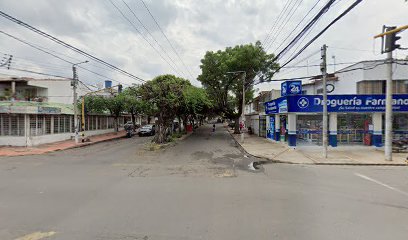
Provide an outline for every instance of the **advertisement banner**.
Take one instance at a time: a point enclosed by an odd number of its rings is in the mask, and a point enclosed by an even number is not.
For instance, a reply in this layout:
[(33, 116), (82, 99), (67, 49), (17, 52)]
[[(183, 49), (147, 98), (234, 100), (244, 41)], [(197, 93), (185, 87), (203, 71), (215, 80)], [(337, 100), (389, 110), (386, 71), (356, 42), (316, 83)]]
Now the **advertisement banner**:
[(297, 95), (302, 93), (302, 82), (300, 81), (286, 81), (282, 83), (281, 84), (281, 96)]
[(287, 101), (286, 97), (281, 97), (276, 99), (265, 103), (265, 113), (268, 114), (287, 113), (288, 110)]
[[(385, 95), (328, 95), (328, 99), (327, 104), (328, 108), (328, 112), (385, 112)], [(322, 95), (298, 95), (296, 96), (291, 96), (287, 97), (288, 104), (287, 102), (289, 112), (322, 112), (323, 106)], [(398, 112), (408, 112), (408, 94), (393, 94), (393, 111)]]

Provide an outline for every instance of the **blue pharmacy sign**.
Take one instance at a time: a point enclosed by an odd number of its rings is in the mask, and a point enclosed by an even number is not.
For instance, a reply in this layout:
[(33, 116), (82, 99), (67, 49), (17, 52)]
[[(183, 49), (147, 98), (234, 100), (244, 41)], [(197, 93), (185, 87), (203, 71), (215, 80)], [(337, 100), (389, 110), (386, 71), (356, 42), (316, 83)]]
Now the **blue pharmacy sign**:
[(288, 112), (287, 98), (285, 97), (281, 97), (276, 99), (265, 103), (265, 110), (266, 114), (286, 113)]
[(302, 85), (301, 81), (286, 81), (282, 83), (281, 84), (281, 96), (297, 95), (302, 93)]
[[(328, 99), (327, 104), (328, 108), (328, 112), (385, 112), (385, 95), (328, 95)], [(323, 107), (322, 99), (322, 95), (299, 95), (288, 97), (288, 112), (322, 112)], [(408, 112), (408, 94), (393, 94), (393, 111), (398, 112)]]
[[(328, 112), (385, 112), (385, 95), (328, 95)], [(321, 95), (297, 95), (293, 96), (282, 97), (265, 103), (265, 114), (274, 114), (292, 112), (317, 113), (322, 112), (323, 106)], [(393, 94), (393, 111), (398, 112), (408, 112), (408, 94)]]

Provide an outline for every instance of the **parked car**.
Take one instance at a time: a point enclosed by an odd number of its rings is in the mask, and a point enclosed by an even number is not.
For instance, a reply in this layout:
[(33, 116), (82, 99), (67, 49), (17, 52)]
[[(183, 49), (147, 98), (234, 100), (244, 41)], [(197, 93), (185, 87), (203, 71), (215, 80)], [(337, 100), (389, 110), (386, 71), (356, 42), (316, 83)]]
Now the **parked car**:
[(155, 135), (155, 125), (145, 125), (139, 129), (138, 135), (141, 136), (151, 136)]
[(234, 128), (235, 126), (235, 122), (231, 122), (227, 125), (231, 128)]

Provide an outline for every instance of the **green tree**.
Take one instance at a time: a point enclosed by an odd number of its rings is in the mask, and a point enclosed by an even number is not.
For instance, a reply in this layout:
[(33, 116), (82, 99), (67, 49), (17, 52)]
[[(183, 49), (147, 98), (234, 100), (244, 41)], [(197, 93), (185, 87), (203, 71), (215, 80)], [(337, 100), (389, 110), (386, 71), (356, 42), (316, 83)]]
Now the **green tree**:
[(146, 83), (140, 87), (141, 91), (140, 91), (142, 99), (152, 106), (156, 109), (156, 115), (158, 119), (156, 129), (156, 134), (153, 141), (159, 144), (167, 142), (166, 134), (173, 121), (176, 116), (177, 109), (183, 104), (183, 91), (186, 85), (190, 85), (187, 80), (177, 77), (173, 75), (161, 75)]
[[(208, 51), (201, 61), (200, 67), (203, 72), (197, 77), (206, 90), (209, 96), (213, 101), (214, 109), (218, 114), (223, 115), (230, 119), (235, 119), (235, 133), (239, 133), (239, 117), (242, 112), (242, 105), (243, 93), (242, 95), (243, 84), (245, 87), (245, 99), (247, 104), (253, 97), (253, 80), (258, 73), (262, 74), (267, 79), (272, 77), (275, 71), (279, 66), (273, 59), (275, 55), (266, 53), (259, 41), (254, 44), (240, 45), (233, 47), (228, 47), (224, 50), (220, 50), (216, 52)], [(245, 71), (246, 75), (245, 79), (242, 78), (243, 75), (231, 75), (226, 72)]]
[(133, 86), (128, 88), (127, 88), (123, 91), (124, 105), (124, 110), (131, 115), (131, 119), (133, 124), (134, 129), (136, 126), (136, 115), (142, 113), (144, 105), (143, 106), (143, 101), (140, 96), (139, 91), (139, 87), (137, 86)]
[(199, 119), (201, 123), (203, 117), (209, 112), (212, 107), (212, 102), (211, 102), (207, 93), (205, 89), (196, 87), (191, 85), (186, 86), (183, 92), (183, 98), (184, 102), (183, 107), (183, 114), (184, 118), (183, 122), (186, 123), (189, 116), (192, 120), (194, 125), (194, 119)]
[(114, 128), (117, 133), (119, 127), (118, 124), (118, 119), (121, 114), (125, 111), (125, 107), (126, 95), (122, 93), (119, 94), (115, 96), (109, 97), (104, 98), (104, 103), (106, 107), (106, 108), (114, 118)]
[[(85, 114), (87, 115), (90, 113), (103, 113), (107, 110), (106, 108), (105, 101), (104, 97), (95, 95), (87, 95), (89, 96), (85, 96)], [(82, 99), (80, 100), (78, 104), (78, 109), (81, 109), (82, 107)]]

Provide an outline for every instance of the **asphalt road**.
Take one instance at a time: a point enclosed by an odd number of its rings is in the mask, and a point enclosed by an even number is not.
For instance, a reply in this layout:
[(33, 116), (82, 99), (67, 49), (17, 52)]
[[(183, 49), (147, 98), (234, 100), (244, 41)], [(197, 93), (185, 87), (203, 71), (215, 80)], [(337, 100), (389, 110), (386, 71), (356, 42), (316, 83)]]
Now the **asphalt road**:
[(0, 158), (0, 240), (75, 239), (224, 239), (323, 239), (408, 239), (408, 169), (404, 167), (367, 167), (311, 166), (276, 164), (267, 164), (255, 171), (249, 170), (248, 165), (253, 159), (246, 157), (236, 148), (230, 135), (220, 125), (213, 134), (210, 127), (204, 126), (188, 138), (162, 150), (150, 151), (145, 146), (151, 137), (125, 139), (38, 156)]

